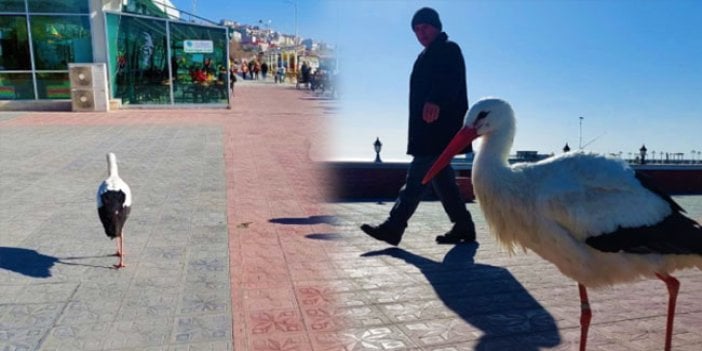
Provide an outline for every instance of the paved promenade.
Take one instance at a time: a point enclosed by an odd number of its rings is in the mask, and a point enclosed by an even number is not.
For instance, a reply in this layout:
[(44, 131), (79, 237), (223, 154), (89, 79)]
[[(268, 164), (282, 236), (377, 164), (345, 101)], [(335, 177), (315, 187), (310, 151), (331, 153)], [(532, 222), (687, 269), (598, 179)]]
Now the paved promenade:
[[(330, 142), (324, 137), (334, 118), (333, 103), (287, 85), (238, 82), (233, 110), (125, 110), (104, 114), (0, 112), (0, 350), (211, 350), (262, 351), (273, 350), (577, 350), (579, 303), (576, 285), (531, 252), (509, 255), (496, 245), (476, 204), (469, 204), (479, 229), (477, 245), (439, 246), (432, 239), (449, 228), (439, 203), (422, 203), (398, 249), (366, 238), (357, 228), (360, 223), (382, 221), (391, 203), (327, 203), (327, 173), (312, 161), (323, 157)], [(593, 313), (588, 350), (661, 350), (663, 342), (667, 295), (663, 282), (653, 280), (589, 292)], [(95, 210), (95, 190), (106, 174), (105, 152), (116, 152), (121, 174), (134, 193), (133, 211), (126, 228), (126, 269), (111, 270), (115, 245), (104, 235)], [(682, 283), (678, 303), (673, 350), (702, 350), (702, 271), (683, 271), (677, 275)], [(702, 221), (702, 197), (676, 197), (693, 218)]]

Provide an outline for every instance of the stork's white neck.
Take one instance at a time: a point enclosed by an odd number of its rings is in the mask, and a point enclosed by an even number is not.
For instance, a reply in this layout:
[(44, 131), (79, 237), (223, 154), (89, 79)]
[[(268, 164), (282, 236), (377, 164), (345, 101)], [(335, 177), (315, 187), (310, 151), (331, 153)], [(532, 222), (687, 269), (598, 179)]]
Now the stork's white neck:
[(483, 136), (482, 143), (475, 157), (472, 170), (472, 180), (476, 197), (490, 229), (502, 244), (511, 252), (520, 247), (524, 247), (524, 240), (528, 239), (520, 229), (534, 217), (526, 214), (530, 211), (525, 206), (524, 197), (530, 193), (529, 188), (532, 184), (526, 183), (520, 173), (514, 171), (508, 162), (509, 152), (512, 146), (515, 127), (495, 131)]
[(108, 167), (108, 171), (109, 177), (117, 177), (118, 175), (118, 168), (117, 164), (116, 157), (113, 153), (109, 153), (107, 156)]
[(480, 168), (494, 169), (497, 168), (508, 168), (509, 166), (508, 160), (509, 156), (509, 152), (512, 146), (515, 133), (515, 128), (508, 128), (491, 133), (482, 137), (482, 141), (479, 152), (476, 154), (475, 158), (474, 165)]

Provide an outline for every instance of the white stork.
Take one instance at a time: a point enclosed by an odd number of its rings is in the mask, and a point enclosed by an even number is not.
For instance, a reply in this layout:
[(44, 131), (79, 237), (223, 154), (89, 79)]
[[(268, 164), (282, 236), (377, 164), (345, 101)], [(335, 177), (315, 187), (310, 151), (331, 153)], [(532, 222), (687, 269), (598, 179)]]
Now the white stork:
[(125, 255), (124, 246), (124, 225), (130, 212), (132, 198), (131, 191), (128, 185), (119, 177), (116, 156), (112, 153), (108, 153), (106, 156), (108, 164), (108, 178), (103, 181), (100, 185), (97, 192), (97, 205), (99, 217), (103, 225), (106, 234), (109, 238), (113, 239), (117, 238), (117, 250), (116, 255), (119, 256), (119, 263), (114, 266), (118, 269), (125, 267), (124, 260)]
[(684, 210), (668, 196), (657, 190), (623, 161), (580, 152), (570, 152), (535, 163), (509, 165), (508, 157), (516, 130), (513, 110), (506, 101), (492, 98), (481, 100), (472, 106), (466, 117), (464, 127), (459, 131), (427, 174), (423, 181), (427, 182), (461, 150), (479, 136), (483, 141), (473, 163), (472, 178), (475, 194), (491, 230), (500, 242), (513, 252), (515, 248), (530, 249), (556, 266), (562, 273), (578, 282), (581, 304), (581, 332), (580, 349), (585, 350), (591, 313), (585, 287), (600, 287), (645, 278), (658, 277), (666, 283), (669, 293), (669, 300), (665, 350), (670, 350), (676, 298), (680, 282), (669, 274), (675, 270), (693, 267), (702, 268), (702, 225), (683, 215)]

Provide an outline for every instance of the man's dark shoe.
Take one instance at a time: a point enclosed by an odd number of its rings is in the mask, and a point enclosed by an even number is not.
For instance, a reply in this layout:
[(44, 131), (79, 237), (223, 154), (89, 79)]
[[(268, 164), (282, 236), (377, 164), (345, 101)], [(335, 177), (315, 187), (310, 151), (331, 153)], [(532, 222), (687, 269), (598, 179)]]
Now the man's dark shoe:
[(360, 227), (363, 232), (372, 237), (378, 240), (383, 241), (393, 246), (397, 246), (401, 240), (402, 235), (403, 231), (392, 227), (385, 223), (384, 223), (377, 226), (373, 226), (368, 224), (364, 224)]
[(463, 226), (454, 225), (452, 229), (448, 232), (443, 235), (436, 236), (436, 242), (439, 244), (457, 244), (461, 242), (469, 243), (476, 241), (476, 234), (473, 224), (467, 226), (463, 225)]

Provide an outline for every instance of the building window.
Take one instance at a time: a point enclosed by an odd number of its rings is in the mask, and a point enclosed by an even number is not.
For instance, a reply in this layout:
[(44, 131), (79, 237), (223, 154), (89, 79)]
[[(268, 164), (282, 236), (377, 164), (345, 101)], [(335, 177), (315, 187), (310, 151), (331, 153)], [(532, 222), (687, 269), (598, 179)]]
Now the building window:
[(166, 5), (152, 0), (125, 0), (122, 7), (123, 12), (136, 14), (154, 17), (168, 18), (168, 10), (172, 11), (175, 10), (170, 8)]
[(25, 5), (24, 0), (4, 0), (0, 1), (0, 12), (25, 12)]
[(29, 45), (26, 16), (2, 15), (0, 17), (0, 70), (31, 70), (31, 66), (29, 50)]
[(174, 88), (174, 99), (176, 103), (226, 103), (228, 98), (228, 89), (227, 58), (226, 49), (228, 44), (225, 30), (220, 28), (213, 28), (195, 25), (170, 23), (172, 64), (175, 79)]
[(93, 62), (88, 0), (0, 0), (0, 100), (18, 99), (70, 99), (70, 85), (68, 77), (68, 63)]
[(89, 13), (89, 7), (88, 0), (59, 0), (61, 1), (53, 0), (28, 0), (29, 12), (40, 13), (82, 13), (86, 14)]
[(37, 73), (38, 99), (70, 99), (71, 95), (70, 84), (68, 73), (58, 72), (60, 73)]
[(35, 66), (36, 70), (68, 70), (68, 63), (83, 63), (92, 62), (92, 50), (89, 17), (85, 16), (30, 16), (32, 39), (34, 50)]
[(0, 73), (0, 100), (14, 100), (33, 99), (35, 98), (31, 73)]
[(154, 20), (122, 15), (108, 14), (107, 19), (110, 71), (113, 97), (122, 99), (122, 104), (170, 104), (170, 92), (166, 40), (166, 22), (161, 20)]

